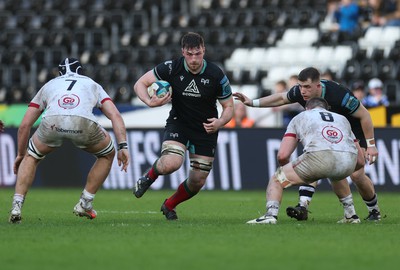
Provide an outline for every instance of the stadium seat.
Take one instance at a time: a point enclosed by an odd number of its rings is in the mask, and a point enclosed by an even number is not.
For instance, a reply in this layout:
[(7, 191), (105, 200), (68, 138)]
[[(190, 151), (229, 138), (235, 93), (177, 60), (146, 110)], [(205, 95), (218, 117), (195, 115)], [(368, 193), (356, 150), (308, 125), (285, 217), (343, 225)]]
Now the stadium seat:
[(51, 46), (64, 46), (69, 51), (72, 45), (73, 39), (73, 35), (70, 30), (65, 28), (60, 28), (62, 29), (51, 29), (47, 34), (46, 45)]
[(131, 12), (126, 16), (128, 17), (127, 22), (129, 29), (131, 29), (135, 31), (148, 31), (150, 27), (150, 24), (149, 19), (147, 13), (140, 11), (134, 11), (136, 12)]
[(42, 26), (42, 28), (45, 29), (49, 30), (50, 29), (60, 29), (64, 27), (64, 23), (65, 17), (57, 10), (48, 10), (41, 12), (42, 22), (41, 20)]
[(367, 81), (378, 76), (378, 70), (377, 63), (374, 61), (370, 59), (364, 59), (364, 60), (360, 62), (360, 79)]
[(271, 30), (269, 28), (263, 27), (258, 28), (254, 29), (254, 42), (257, 47), (264, 46), (266, 45), (264, 44), (268, 44), (268, 38)]
[(96, 28), (88, 30), (89, 36), (88, 45), (87, 43), (88, 48), (107, 50), (111, 49), (110, 48), (110, 41), (109, 36), (104, 28)]
[(394, 105), (396, 104), (400, 104), (400, 84), (398, 80), (392, 79), (391, 80), (387, 80), (384, 82), (384, 86), (383, 90), (384, 92), (387, 96), (390, 103), (390, 104)]
[(2, 44), (2, 46), (9, 47), (7, 48), (18, 46), (23, 46), (25, 42), (25, 35), (23, 29), (18, 28), (8, 29), (2, 29), (2, 30), (0, 34), (0, 44)]
[(361, 70), (360, 64), (358, 60), (356, 59), (351, 59), (347, 61), (346, 64), (341, 73), (340, 76), (341, 79), (347, 81), (353, 80), (356, 78), (360, 78)]
[(26, 70), (24, 66), (23, 65), (13, 64), (9, 66), (8, 67), (8, 78), (6, 78), (6, 82), (12, 83), (11, 84), (11, 85), (19, 87), (26, 87), (28, 84), (28, 79)]
[(292, 25), (300, 27), (311, 27), (315, 26), (315, 22), (311, 20), (313, 20), (314, 19), (313, 14), (314, 14), (314, 10), (310, 9), (309, 6), (305, 5), (301, 5), (297, 4), (299, 6), (298, 7), (293, 14), (294, 16), (292, 20)]
[(330, 61), (332, 60), (332, 56), (334, 53), (334, 47), (332, 46), (320, 46), (317, 50), (314, 65), (315, 67), (320, 69), (321, 70), (325, 70), (327, 66), (329, 66)]
[(88, 18), (86, 27), (91, 28), (100, 28), (111, 29), (109, 28), (111, 24), (111, 23), (108, 11), (104, 10), (103, 10), (93, 9), (95, 10), (91, 10), (87, 16)]
[(66, 10), (63, 16), (65, 17), (65, 26), (72, 30), (82, 29), (82, 28), (86, 27), (86, 21), (87, 19), (86, 14), (83, 10), (75, 9), (69, 9), (71, 10)]
[(16, 46), (8, 49), (7, 58), (8, 56), (9, 63), (7, 64), (13, 64), (20, 65), (24, 66), (25, 70), (29, 70), (30, 68), (31, 62), (30, 64), (31, 57), (29, 52), (29, 48), (26, 46)]
[(391, 59), (383, 59), (378, 62), (378, 75), (377, 77), (384, 81), (388, 80), (392, 80), (396, 78), (397, 67), (396, 66), (395, 62)]
[(255, 68), (259, 69), (262, 65), (265, 60), (264, 59), (265, 52), (265, 48), (261, 47), (255, 47), (250, 49), (249, 49), (248, 53), (245, 59), (242, 63), (244, 69), (249, 70)]
[(297, 46), (297, 42), (300, 37), (300, 31), (302, 31), (298, 28), (287, 28), (284, 32), (282, 37), (281, 39), (277, 41), (276, 45), (279, 47), (293, 47)]
[(280, 13), (279, 9), (275, 8), (269, 8), (266, 10), (265, 21), (265, 25), (270, 28), (273, 27), (275, 27), (277, 22), (279, 18)]
[(245, 63), (248, 58), (249, 53), (249, 49), (243, 48), (236, 48), (231, 55), (225, 62), (225, 68), (228, 70), (233, 70), (236, 68), (242, 68), (245, 64)]
[(305, 46), (307, 47), (298, 48), (297, 53), (298, 51), (297, 58), (297, 64), (305, 66), (312, 66), (314, 63), (314, 59), (316, 55), (317, 51), (317, 48), (313, 46)]
[(40, 17), (34, 12), (30, 10), (18, 10), (15, 16), (16, 16), (17, 20), (17, 27), (24, 29), (40, 29), (41, 27), (41, 17)]
[(111, 29), (111, 26), (114, 25), (118, 28), (120, 32), (124, 32), (124, 31), (129, 29), (129, 25), (130, 25), (129, 21), (129, 17), (126, 11), (121, 9), (114, 9), (110, 11), (109, 12), (109, 18), (110, 22), (109, 29)]
[(273, 67), (280, 65), (280, 58), (281, 54), (280, 52), (280, 48), (276, 47), (270, 47), (266, 49), (265, 52), (262, 63), (261, 64), (260, 69), (264, 70), (268, 70)]
[(370, 57), (374, 48), (378, 47), (383, 31), (383, 27), (369, 27), (366, 31), (363, 37), (361, 37), (358, 41), (359, 47), (362, 49), (366, 49), (367, 51), (367, 57)]
[(1, 29), (9, 28), (10, 20), (12, 20), (13, 15), (12, 14), (12, 13), (6, 10), (0, 10), (0, 25)]
[(110, 77), (110, 81), (113, 83), (121, 84), (125, 82), (128, 76), (128, 71), (126, 65), (118, 63), (114, 63), (110, 65), (110, 70), (111, 74)]
[(53, 46), (49, 48), (48, 55), (48, 66), (51, 67), (55, 67), (69, 54), (64, 46)]
[(346, 64), (347, 61), (351, 59), (353, 55), (353, 51), (351, 46), (343, 45), (338, 45), (334, 47), (334, 49), (333, 54), (330, 61), (329, 66), (329, 67), (333, 72), (337, 73), (337, 72), (341, 73)]
[(382, 33), (378, 43), (377, 46), (385, 51), (385, 56), (387, 56), (397, 40), (400, 40), (400, 27), (396, 26), (385, 26), (387, 27), (383, 27)]

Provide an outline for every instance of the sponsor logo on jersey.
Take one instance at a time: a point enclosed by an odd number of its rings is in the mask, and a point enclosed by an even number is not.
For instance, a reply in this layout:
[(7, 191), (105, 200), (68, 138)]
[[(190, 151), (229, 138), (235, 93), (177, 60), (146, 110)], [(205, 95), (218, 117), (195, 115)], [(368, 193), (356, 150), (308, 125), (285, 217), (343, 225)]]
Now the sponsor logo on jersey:
[(79, 134), (83, 133), (83, 130), (77, 130), (65, 129), (57, 127), (54, 124), (53, 126), (52, 124), (51, 129), (57, 131), (55, 132), (64, 133), (75, 134)]
[(343, 138), (343, 134), (340, 129), (337, 128), (332, 126), (326, 126), (322, 131), (322, 136), (328, 141), (335, 144), (339, 143)]
[(176, 138), (180, 137), (179, 136), (179, 134), (177, 133), (171, 133), (170, 132), (169, 137)]
[(78, 106), (80, 102), (80, 100), (78, 96), (74, 94), (65, 94), (67, 95), (63, 95), (58, 101), (58, 103), (61, 108), (68, 109), (72, 109)]
[(186, 96), (197, 97), (201, 97), (201, 95), (196, 84), (195, 80), (193, 79), (186, 88), (183, 92), (182, 95)]

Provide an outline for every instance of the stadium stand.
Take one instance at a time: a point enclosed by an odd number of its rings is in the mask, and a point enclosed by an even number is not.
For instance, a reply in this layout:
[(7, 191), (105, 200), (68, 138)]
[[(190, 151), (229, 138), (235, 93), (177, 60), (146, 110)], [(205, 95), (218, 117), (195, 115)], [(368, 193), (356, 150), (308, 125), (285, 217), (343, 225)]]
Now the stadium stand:
[[(20, 0), (0, 0), (0, 68), (2, 81), (0, 103), (25, 103), (43, 83), (54, 75), (54, 67), (60, 59), (68, 55), (78, 57), (92, 76), (101, 83), (115, 100), (122, 103), (131, 103), (135, 95), (130, 87), (141, 73), (163, 60), (180, 55), (179, 40), (184, 31), (197, 31), (204, 35), (207, 43), (207, 58), (220, 64), (229, 76), (232, 83), (238, 85), (239, 90), (243, 84), (256, 86), (259, 94), (266, 91), (279, 79), (286, 79), (302, 67), (313, 65), (324, 71), (330, 70), (338, 81), (349, 84), (357, 79), (368, 80), (374, 76), (384, 80), (385, 90), (393, 104), (400, 105), (399, 89), (400, 69), (400, 27), (372, 27), (364, 28), (358, 39), (343, 41), (320, 32), (318, 26), (326, 14), (326, 0), (151, 0), (42, 0), (38, 1)], [(24, 94), (11, 94), (16, 88)]]

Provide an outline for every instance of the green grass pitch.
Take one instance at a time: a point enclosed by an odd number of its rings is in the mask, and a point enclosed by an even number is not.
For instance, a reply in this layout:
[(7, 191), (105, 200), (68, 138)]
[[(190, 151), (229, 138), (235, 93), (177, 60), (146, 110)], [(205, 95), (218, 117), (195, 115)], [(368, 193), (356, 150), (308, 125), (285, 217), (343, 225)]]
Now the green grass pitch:
[[(260, 269), (335, 269), (394, 269), (398, 267), (400, 250), (400, 195), (395, 193), (378, 193), (382, 214), (387, 216), (378, 223), (364, 221), (360, 224), (335, 224), (343, 216), (343, 210), (333, 192), (316, 192), (310, 208), (309, 221), (301, 222), (288, 218), (285, 213), (286, 206), (297, 204), (297, 189), (291, 188), (285, 192), (277, 225), (246, 225), (246, 221), (262, 215), (265, 209), (265, 191), (203, 191), (194, 198), (178, 206), (177, 210), (179, 221), (166, 221), (160, 210), (161, 203), (174, 191), (149, 191), (140, 199), (136, 199), (129, 190), (100, 190), (96, 195), (94, 206), (99, 215), (93, 220), (74, 216), (71, 211), (78, 200), (81, 189), (46, 189), (32, 188), (27, 197), (23, 210), (22, 224), (8, 224), (8, 215), (14, 190), (1, 188), (0, 193), (0, 270), (91, 269)], [(358, 193), (353, 191), (357, 212), (362, 219), (367, 215), (367, 210)]]

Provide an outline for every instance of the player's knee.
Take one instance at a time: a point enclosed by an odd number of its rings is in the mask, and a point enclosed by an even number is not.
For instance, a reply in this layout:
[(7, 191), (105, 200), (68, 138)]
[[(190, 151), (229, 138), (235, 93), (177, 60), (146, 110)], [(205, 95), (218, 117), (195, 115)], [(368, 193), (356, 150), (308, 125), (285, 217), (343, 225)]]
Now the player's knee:
[(172, 144), (162, 143), (161, 155), (177, 155), (182, 157), (183, 158), (185, 154), (185, 148), (184, 150), (181, 146)]
[(28, 147), (28, 151), (27, 149), (28, 154), (38, 160), (40, 160), (44, 159), (46, 155), (43, 154), (38, 150), (33, 141), (32, 138), (29, 140)]
[(191, 158), (190, 161), (190, 169), (193, 171), (202, 171), (208, 173), (211, 171), (213, 162), (212, 161), (208, 161), (202, 158)]
[(283, 167), (281, 166), (276, 170), (275, 175), (276, 180), (281, 184), (282, 188), (284, 188), (284, 189), (289, 187), (293, 185), (292, 184), (291, 181), (287, 178), (283, 170)]
[(97, 158), (104, 157), (104, 158), (108, 158), (112, 160), (114, 158), (115, 154), (114, 144), (112, 140), (110, 140), (110, 141), (106, 147), (99, 151), (95, 153), (93, 153)]

